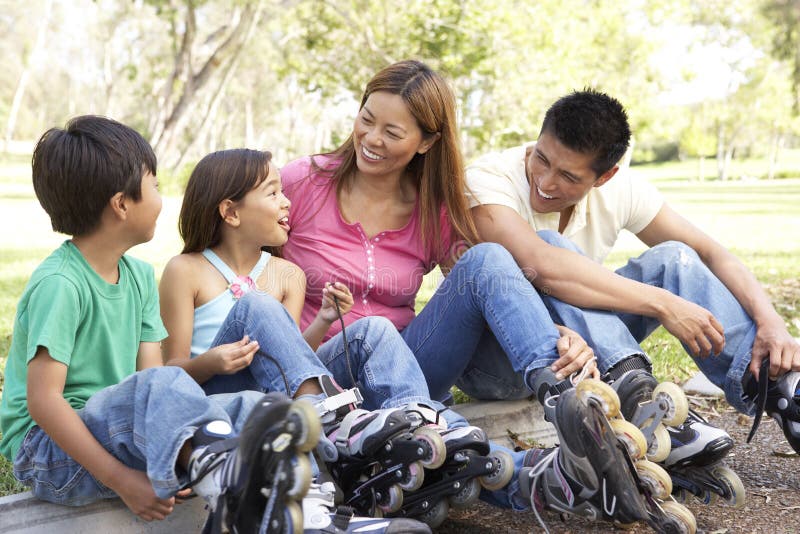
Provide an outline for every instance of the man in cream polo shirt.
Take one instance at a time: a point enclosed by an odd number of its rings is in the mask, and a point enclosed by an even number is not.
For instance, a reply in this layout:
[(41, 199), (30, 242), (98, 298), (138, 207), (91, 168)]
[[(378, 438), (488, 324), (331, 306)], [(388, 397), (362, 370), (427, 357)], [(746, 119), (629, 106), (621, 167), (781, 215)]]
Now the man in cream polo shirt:
[[(481, 239), (504, 245), (544, 297), (555, 321), (579, 332), (597, 352), (644, 340), (660, 323), (678, 339), (709, 379), (724, 390), (729, 403), (743, 413), (755, 414), (754, 401), (766, 400), (767, 412), (778, 420), (794, 449), (800, 447), (800, 427), (795, 393), (800, 385), (800, 349), (752, 273), (724, 247), (671, 209), (654, 186), (619, 167), (619, 162), (629, 146), (630, 130), (622, 104), (605, 94), (587, 89), (560, 98), (547, 112), (537, 142), (480, 157), (467, 168), (468, 195)], [(600, 266), (623, 229), (630, 231), (651, 248), (614, 273)], [(768, 361), (767, 374), (785, 392), (756, 396), (762, 360)]]

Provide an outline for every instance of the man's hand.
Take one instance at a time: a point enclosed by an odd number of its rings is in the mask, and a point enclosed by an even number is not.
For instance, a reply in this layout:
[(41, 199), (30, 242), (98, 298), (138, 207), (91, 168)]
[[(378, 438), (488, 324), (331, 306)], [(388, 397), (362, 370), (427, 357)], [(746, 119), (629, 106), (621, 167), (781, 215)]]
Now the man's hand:
[(117, 477), (114, 484), (108, 486), (118, 494), (126, 506), (137, 516), (145, 521), (162, 520), (174, 510), (175, 498), (161, 499), (157, 497), (147, 476), (144, 472), (125, 467)]
[(201, 356), (208, 358), (212, 362), (211, 369), (214, 374), (234, 374), (249, 366), (259, 348), (258, 342), (254, 340), (250, 341), (249, 336), (245, 336), (242, 340), (235, 342), (221, 345), (211, 348)]
[(720, 354), (724, 348), (725, 343), (724, 330), (722, 326), (712, 314), (704, 308), (672, 294), (670, 301), (659, 317), (661, 323), (668, 331), (682, 342), (689, 350), (691, 356), (704, 358), (712, 354)]
[(758, 378), (761, 363), (765, 357), (770, 359), (769, 372), (769, 377), (772, 381), (789, 371), (800, 371), (800, 345), (789, 333), (784, 324), (775, 322), (775, 323), (757, 327), (756, 337), (753, 346), (750, 370), (753, 375)]
[(554, 362), (551, 366), (551, 370), (555, 372), (558, 379), (563, 379), (580, 370), (587, 366), (587, 376), (595, 378), (599, 378), (599, 371), (596, 366), (596, 360), (593, 351), (579, 334), (564, 326), (556, 325), (561, 336), (557, 342), (557, 347), (559, 354), (559, 359)]

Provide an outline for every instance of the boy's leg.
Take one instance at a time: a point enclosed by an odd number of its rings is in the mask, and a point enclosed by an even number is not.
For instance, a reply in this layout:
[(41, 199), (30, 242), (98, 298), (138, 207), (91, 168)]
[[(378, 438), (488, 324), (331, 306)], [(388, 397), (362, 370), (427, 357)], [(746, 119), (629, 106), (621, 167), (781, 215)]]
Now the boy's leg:
[(259, 343), (260, 348), (249, 367), (233, 375), (217, 375), (202, 385), (207, 394), (229, 393), (250, 389), (258, 390), (263, 392), (274, 391), (282, 392), (291, 397), (303, 382), (329, 373), (305, 341), (295, 322), (281, 303), (263, 292), (251, 291), (238, 300), (230, 312), (212, 344), (214, 346), (239, 341), (246, 335)]
[(432, 399), (442, 400), (447, 396), (449, 389), (464, 372), (474, 355), (487, 324), (501, 345), (513, 369), (525, 378), (532, 370), (549, 365), (557, 358), (556, 343), (559, 336), (539, 295), (523, 275), (510, 253), (497, 244), (483, 243), (471, 248), (459, 259), (423, 310), (402, 332), (402, 336), (415, 355), (427, 380)]
[[(240, 399), (220, 404), (208, 398), (197, 384), (182, 370), (176, 367), (161, 367), (136, 373), (118, 384), (104, 389), (93, 395), (78, 413), (97, 441), (125, 465), (146, 472), (159, 498), (170, 498), (187, 478), (176, 467), (178, 453), (185, 442), (190, 439), (199, 427), (213, 420), (223, 420), (235, 428), (241, 425), (250, 409), (261, 395), (254, 392), (243, 394)], [(68, 457), (45, 433), (39, 429), (30, 432), (23, 443), (14, 465), (15, 476), (23, 482), (31, 484), (36, 497), (61, 504), (80, 505), (102, 498), (115, 497), (113, 493), (98, 482), (81, 466)]]
[[(669, 241), (655, 246), (616, 271), (627, 278), (665, 289), (710, 311), (724, 327), (726, 344), (721, 354), (705, 358), (693, 358), (700, 369), (710, 380), (724, 390), (728, 403), (741, 412), (752, 415), (753, 403), (744, 398), (742, 378), (750, 362), (752, 348), (756, 332), (755, 324), (732, 294), (701, 260), (693, 249), (682, 243)], [(636, 339), (642, 340), (660, 325), (656, 319), (630, 314), (618, 314)]]
[(347, 350), (345, 350), (344, 336), (341, 332), (324, 343), (317, 351), (317, 355), (340, 386), (344, 389), (358, 387), (364, 398), (363, 408), (370, 410), (399, 407), (414, 402), (428, 402), (430, 398), (424, 376), (416, 359), (392, 323), (386, 318), (374, 316), (361, 319), (347, 326), (345, 333), (347, 342)]

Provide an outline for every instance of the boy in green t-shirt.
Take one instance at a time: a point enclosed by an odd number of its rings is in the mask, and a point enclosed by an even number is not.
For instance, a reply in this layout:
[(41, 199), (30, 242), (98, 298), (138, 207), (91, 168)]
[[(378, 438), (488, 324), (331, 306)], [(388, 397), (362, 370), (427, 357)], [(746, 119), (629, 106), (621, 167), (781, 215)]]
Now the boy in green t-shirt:
[(251, 392), (206, 396), (197, 383), (178, 367), (162, 367), (160, 341), (167, 336), (159, 315), (158, 295), (151, 265), (123, 255), (131, 246), (151, 240), (161, 207), (156, 178), (156, 158), (149, 144), (131, 128), (103, 117), (85, 116), (72, 119), (65, 129), (51, 129), (42, 136), (33, 155), (33, 184), (40, 203), (51, 218), (53, 229), (71, 236), (34, 271), (18, 305), (0, 412), (1, 452), (14, 463), (14, 477), (31, 487), (35, 496), (51, 502), (76, 506), (118, 495), (132, 512), (145, 520), (164, 519), (190, 486), (209, 502), (215, 524), (241, 532), (257, 531), (260, 524), (291, 531), (301, 516), (297, 502), (303, 495), (311, 472), (307, 461), (299, 452), (314, 448), (320, 425), (311, 406), (292, 402), (282, 395)]

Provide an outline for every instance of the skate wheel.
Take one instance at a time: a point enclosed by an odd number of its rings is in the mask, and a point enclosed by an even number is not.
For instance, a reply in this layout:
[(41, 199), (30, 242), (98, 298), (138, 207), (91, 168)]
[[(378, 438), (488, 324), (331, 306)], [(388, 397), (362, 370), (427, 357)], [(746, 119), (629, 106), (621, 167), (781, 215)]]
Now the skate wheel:
[(594, 399), (599, 402), (607, 418), (612, 418), (618, 416), (620, 412), (620, 400), (615, 390), (609, 385), (597, 379), (585, 379), (576, 385), (576, 393), (581, 400), (585, 402), (590, 398)]
[(646, 458), (651, 461), (656, 462), (662, 462), (667, 458), (671, 450), (671, 439), (668, 432), (664, 426), (659, 423), (654, 430), (653, 440), (647, 450)]
[(286, 490), (288, 497), (295, 500), (301, 500), (306, 494), (310, 486), (312, 478), (312, 468), (310, 460), (306, 454), (294, 457), (293, 469), (292, 486)]
[(302, 426), (302, 431), (296, 443), (296, 448), (302, 452), (308, 452), (315, 448), (320, 438), (321, 432), (321, 423), (316, 409), (308, 402), (304, 400), (298, 400), (293, 402), (289, 410), (291, 415), (292, 412), (297, 415), (299, 422)]
[(635, 468), (639, 477), (654, 498), (663, 500), (668, 498), (672, 492), (673, 487), (671, 478), (667, 472), (660, 466), (648, 460), (640, 460), (635, 463)]
[(495, 461), (497, 468), (491, 473), (480, 477), (480, 484), (486, 489), (490, 491), (498, 490), (507, 485), (513, 476), (514, 470), (514, 464), (512, 456), (506, 451), (498, 450), (492, 453), (491, 457)]
[(668, 412), (662, 423), (667, 426), (674, 426), (682, 424), (688, 415), (688, 401), (685, 394), (678, 385), (671, 382), (662, 382), (656, 386), (651, 397), (659, 404), (662, 400), (667, 402), (669, 406)]
[(449, 512), (449, 506), (447, 500), (441, 500), (436, 503), (428, 510), (419, 516), (414, 518), (425, 523), (433, 529), (438, 527), (447, 519)]
[(449, 502), (452, 507), (461, 509), (466, 508), (475, 503), (478, 499), (481, 489), (481, 485), (476, 477), (465, 481), (459, 491), (449, 497)]
[(709, 490), (704, 490), (701, 495), (695, 495), (694, 498), (697, 501), (705, 505), (712, 505), (716, 503), (719, 499), (718, 494), (714, 492)]
[(697, 527), (695, 518), (691, 511), (681, 504), (672, 501), (668, 501), (661, 504), (661, 507), (665, 514), (680, 524), (681, 534), (696, 534)]
[(408, 473), (404, 480), (399, 483), (399, 486), (404, 490), (410, 492), (418, 490), (422, 485), (424, 481), (424, 469), (421, 461), (417, 461), (408, 465), (407, 472)]
[(416, 438), (426, 442), (430, 448), (430, 454), (425, 458), (421, 460), (423, 466), (430, 470), (437, 469), (443, 465), (446, 459), (446, 447), (442, 437), (435, 428), (428, 426), (423, 426), (414, 430), (413, 434)]
[(403, 492), (399, 485), (391, 485), (388, 489), (379, 503), (379, 507), (383, 513), (394, 513), (401, 509), (403, 502)]
[(301, 506), (296, 502), (290, 501), (286, 503), (286, 518), (287, 524), (285, 525), (284, 532), (294, 534), (303, 534), (304, 530), (303, 523), (303, 515)]
[(726, 495), (722, 497), (724, 502), (728, 505), (736, 509), (740, 509), (745, 505), (746, 497), (746, 491), (740, 478), (733, 470), (723, 465), (715, 468), (712, 473), (725, 489)]
[(647, 443), (645, 438), (640, 429), (633, 424), (623, 419), (613, 419), (608, 422), (618, 439), (625, 447), (631, 459), (634, 460), (644, 458), (647, 451)]

